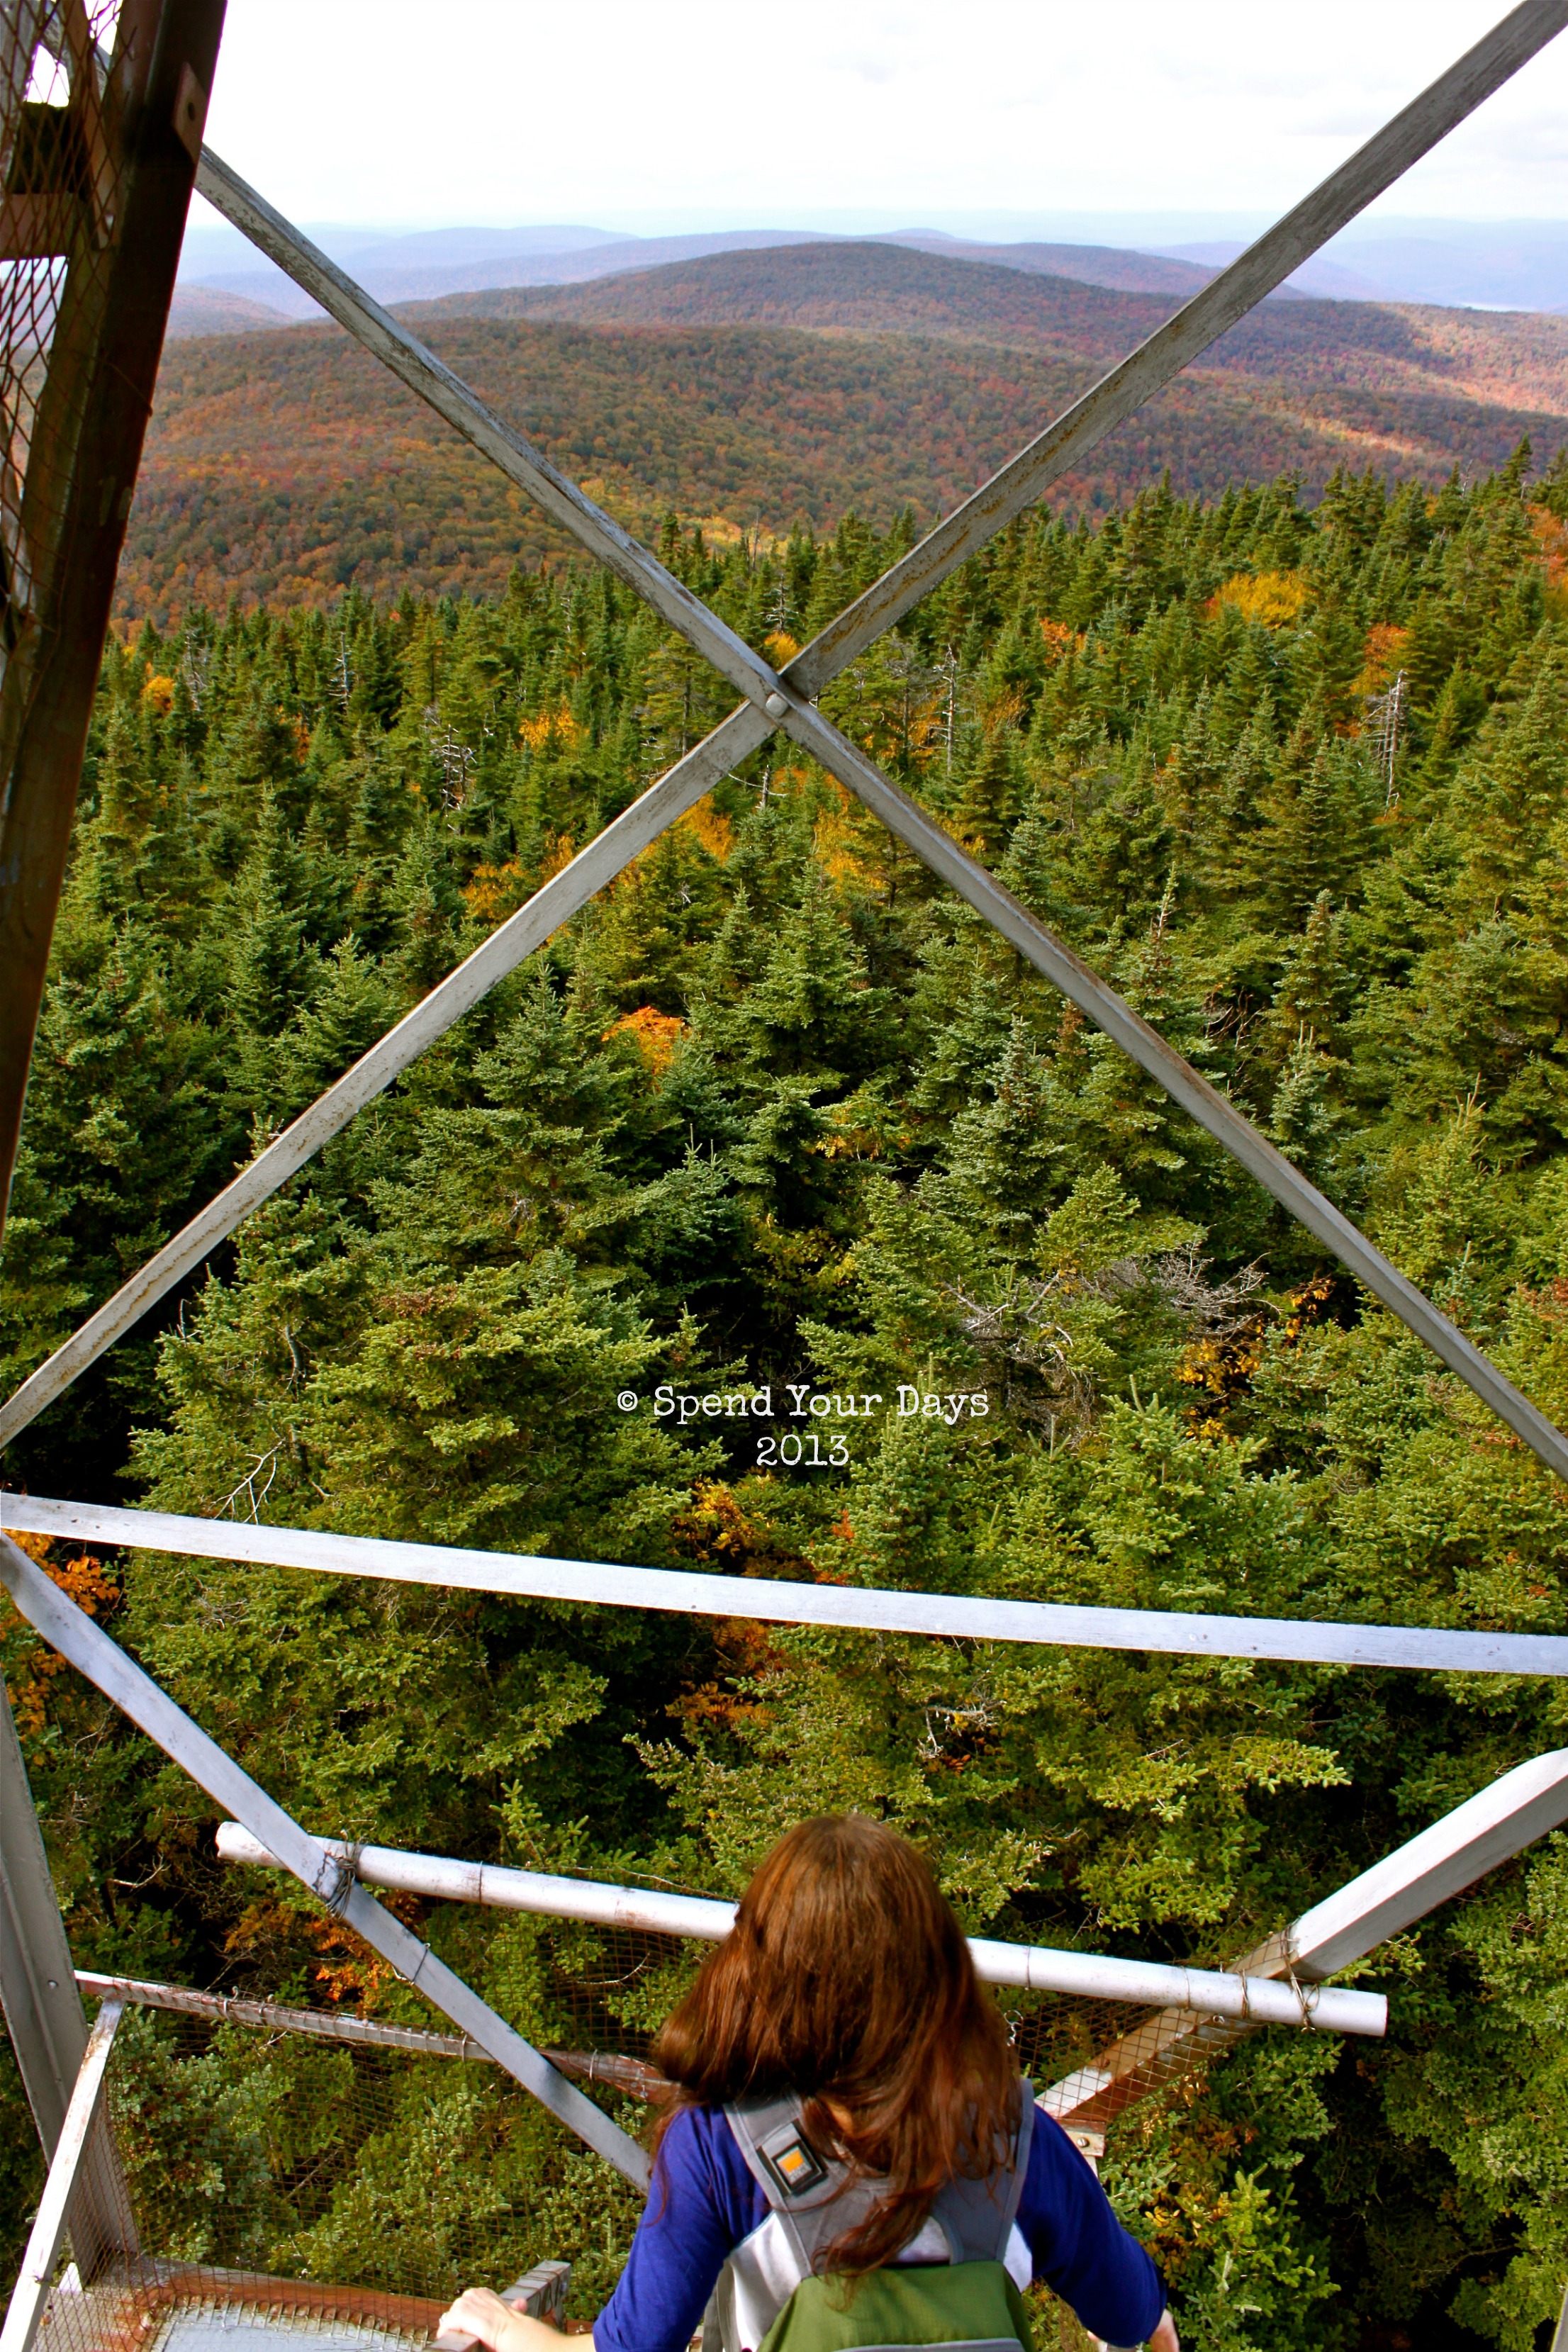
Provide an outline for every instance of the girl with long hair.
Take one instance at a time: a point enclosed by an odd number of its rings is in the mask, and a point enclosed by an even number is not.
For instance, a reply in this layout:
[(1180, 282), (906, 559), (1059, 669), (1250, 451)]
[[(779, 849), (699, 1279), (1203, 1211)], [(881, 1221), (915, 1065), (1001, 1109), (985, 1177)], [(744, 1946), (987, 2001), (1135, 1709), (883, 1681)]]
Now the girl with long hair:
[[(1025, 2096), (997, 2008), (979, 1985), (966, 1939), (921, 1854), (885, 1825), (854, 1813), (805, 1822), (781, 1838), (751, 1881), (729, 1934), (658, 2035), (653, 2059), (672, 2087), (658, 2126), (653, 2181), (624, 2274), (594, 2327), (595, 2352), (682, 2352), (701, 2326), (706, 2351), (826, 2352), (906, 2344), (1030, 2347), (1021, 2288), (1044, 2279), (1094, 2336), (1112, 2345), (1180, 2352), (1155, 2263), (1117, 2221), (1094, 2172), (1060, 2127)], [(552, 2352), (556, 2331), (513, 2311), (488, 2288), (468, 2288), (441, 2320), (498, 2352)]]

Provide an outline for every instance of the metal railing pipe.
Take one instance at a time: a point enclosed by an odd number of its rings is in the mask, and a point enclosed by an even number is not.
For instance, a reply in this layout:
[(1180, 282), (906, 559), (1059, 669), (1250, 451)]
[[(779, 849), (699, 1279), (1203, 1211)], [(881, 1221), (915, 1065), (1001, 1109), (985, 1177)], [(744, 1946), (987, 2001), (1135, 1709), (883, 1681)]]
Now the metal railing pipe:
[[(982, 1981), (1086, 1998), (1176, 2007), (1205, 2014), (1378, 2037), (1386, 2032), (1387, 2004), (1383, 1996), (1322, 1986), (1298, 1986), (1268, 1979), (971, 1937), (970, 1948)], [(323, 1844), (370, 1885), (609, 1927), (716, 1941), (729, 1934), (737, 1908), (732, 1903), (489, 1864), (479, 1864), (383, 1847), (324, 1840)], [(280, 1867), (264, 1843), (236, 1822), (224, 1822), (216, 1832), (219, 1857), (229, 1864)]]

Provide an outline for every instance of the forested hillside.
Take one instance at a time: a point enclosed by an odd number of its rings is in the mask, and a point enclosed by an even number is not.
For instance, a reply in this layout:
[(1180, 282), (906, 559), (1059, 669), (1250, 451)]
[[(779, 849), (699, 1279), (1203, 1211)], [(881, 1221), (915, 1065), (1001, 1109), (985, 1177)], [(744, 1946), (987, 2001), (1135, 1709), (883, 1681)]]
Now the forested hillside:
[[(1566, 1521), (1552, 1479), (1151, 1086), (822, 777), (773, 746), (728, 782), (331, 1146), (162, 1320), (110, 1356), (9, 1457), (34, 1491), (483, 1547), (1033, 1599), (1562, 1632)], [(1095, 529), (1030, 516), (831, 689), (828, 709), (1264, 1127), (1559, 1422), (1568, 1416), (1568, 467), (1531, 482), (1525, 454), (1468, 490), (1338, 477), (1310, 509), (1289, 481), (1195, 505), (1154, 489)], [(1214, 1962), (1235, 1955), (1513, 1763), (1563, 1741), (1563, 1696), (1548, 1684), (792, 1633), (153, 1558), (73, 1561), (49, 1565), (280, 1799), (320, 1832), (734, 1893), (784, 1819), (851, 1803), (885, 1812), (924, 1843), (972, 1929)], [(3, 1268), (4, 1379), (18, 1380), (246, 1158), (727, 708), (731, 695), (603, 574), (518, 572), (499, 598), (190, 616), (110, 652), (95, 721)], [(1538, 2343), (1568, 2270), (1568, 1841), (1552, 1839), (1379, 1954), (1363, 1976), (1393, 2000), (1386, 2045), (1268, 2033), (1113, 2142), (1107, 2181), (1163, 2259), (1187, 2339), (1220, 2350)], [(279, 1885), (215, 1866), (210, 1808), (9, 1620), (0, 1637), (82, 1965), (421, 2012)], [(752, 640), (782, 659), (903, 543), (849, 520), (829, 538), (720, 549), (670, 523), (664, 556)], [(554, 2032), (530, 1921), (454, 1908), (429, 1916), (430, 1934), (525, 2031)], [(614, 2273), (628, 2217), (586, 2158), (550, 2211), (588, 2304)], [(879, 1401), (834, 1423), (820, 1468), (789, 1452), (788, 1383)], [(771, 1393), (771, 1418), (658, 1415), (658, 1391)], [(1400, 672), (1411, 699), (1390, 772), (1367, 712)], [(472, 2167), (460, 2123), (423, 2116), (419, 2164)], [(14, 2081), (3, 2164), (20, 2211), (33, 2159)], [(227, 2147), (217, 2123), (189, 2199), (223, 2199)], [(987, 1405), (900, 1413), (900, 1391)]]
[[(670, 508), (723, 534), (833, 530), (849, 510), (884, 530), (906, 506), (926, 525), (959, 500), (1169, 313), (1174, 298), (1121, 292), (941, 254), (847, 242), (723, 255), (578, 286), (466, 296), (409, 313), (443, 358), (615, 511), (647, 530)], [(482, 460), (336, 329), (184, 340), (167, 350), (120, 579), (121, 620), (167, 626), (194, 604), (329, 602), (351, 584), (367, 593), (501, 593), (513, 562), (563, 561), (567, 544)], [(1268, 480), (1292, 467), (1313, 496), (1343, 462), (1439, 483), (1457, 463), (1471, 476), (1497, 467), (1528, 431), (1543, 463), (1568, 436), (1568, 321), (1294, 300), (1269, 303), (1105, 443), (1051, 494), (1063, 513), (1102, 512), (1169, 471), (1176, 493), (1218, 498), (1231, 482)]]

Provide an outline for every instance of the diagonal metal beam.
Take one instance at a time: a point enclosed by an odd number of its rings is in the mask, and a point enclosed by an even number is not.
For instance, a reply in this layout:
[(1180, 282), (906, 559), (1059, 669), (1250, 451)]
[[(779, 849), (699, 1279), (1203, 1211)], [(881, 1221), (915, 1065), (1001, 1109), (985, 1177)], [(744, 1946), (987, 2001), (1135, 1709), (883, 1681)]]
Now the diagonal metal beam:
[(428, 1948), (358, 1884), (329, 1847), (306, 1832), (14, 1543), (0, 1534), (0, 1584), (32, 1627), (167, 1753), (199, 1786), (257, 1835), (295, 1876), (416, 1990), (591, 2147), (639, 2186), (646, 2186), (651, 2170), (645, 2152)]
[(836, 675), (1005, 525), (1022, 512), (1095, 445), (1264, 299), (1568, 26), (1568, 0), (1525, 0), (1143, 343), (1123, 360), (834, 620), (788, 665), (784, 674), (795, 691), (814, 698)]
[(204, 149), (195, 184), (200, 193), (321, 303), (329, 313), (389, 370), (641, 597), (752, 702), (782, 718), (784, 707), (774, 669), (579, 488), (475, 394), (443, 362), (209, 150)]
[[(1040, 922), (806, 699), (797, 698), (795, 670), (826, 639), (816, 640), (749, 713), (731, 714), (737, 731), (750, 716), (761, 740), (768, 716), (782, 720), (787, 732), (1123, 1049), (1483, 1400), (1555, 1473), (1568, 1481), (1568, 1440), (1333, 1204), (1106, 982)], [(911, 603), (1034, 498), (1058, 467), (1106, 432), (1299, 264), (1302, 257), (1438, 140), (1568, 21), (1568, 0), (1528, 0), (1134, 355), (927, 541), (925, 567), (896, 592)], [(238, 224), (472, 441), (494, 456), (500, 426), (450, 372), (216, 161), (203, 166)], [(515, 447), (509, 442), (497, 462), (527, 487)], [(898, 615), (890, 606), (879, 619), (867, 607), (861, 625), (874, 635)], [(843, 659), (857, 642), (853, 632), (837, 641)]]
[[(1568, 1446), (1547, 1421), (1209, 1085), (1088, 969), (796, 694), (803, 682), (829, 676), (1193, 356), (1506, 79), (1568, 21), (1568, 0), (1526, 0), (1323, 185), (1080, 402), (915, 551), (920, 576), (899, 565), (855, 607), (855, 629), (834, 625), (788, 667), (789, 695), (764, 663), (713, 617), (700, 638), (690, 615), (706, 612), (660, 565), (488, 410), (460, 381), (207, 150), (197, 180), (204, 193), (416, 390), (606, 561), (747, 693), (748, 700), (692, 757), (720, 751), (731, 765), (766, 739), (769, 719), (787, 719), (790, 734), (866, 803), (1130, 1053), (1428, 1343), (1558, 1474), (1568, 1477)], [(423, 1006), (285, 1134), (34, 1374), (0, 1413), (2, 1447), (458, 1014), (476, 957), (446, 984), (450, 1015), (423, 1022)], [(513, 919), (512, 942), (521, 940), (537, 900)], [(384, 1051), (400, 1038), (406, 1057)]]
[(1247, 1118), (1069, 948), (1060, 940), (816, 709), (792, 704), (786, 730), (1034, 966), (1117, 1044), (1454, 1371), (1559, 1476), (1568, 1481), (1568, 1440), (1436, 1307)]
[[(1568, 1750), (1556, 1750), (1514, 1768), (1231, 1964), (1235, 1970), (1310, 1987), (1353, 1965), (1562, 1824), (1568, 1816)], [(1195, 2021), (1173, 2006), (1153, 2013), (1070, 2075), (1039, 2095), (1039, 2103), (1067, 2126), (1101, 2133), (1131, 2105), (1166, 2085), (1188, 2066), (1219, 2055), (1256, 2029), (1247, 2017)]]
[(729, 772), (772, 728), (745, 705), (637, 801), (425, 998), (253, 1160), (21, 1384), (0, 1412), (0, 1449), (7, 1444), (249, 1215), (435, 1043)]

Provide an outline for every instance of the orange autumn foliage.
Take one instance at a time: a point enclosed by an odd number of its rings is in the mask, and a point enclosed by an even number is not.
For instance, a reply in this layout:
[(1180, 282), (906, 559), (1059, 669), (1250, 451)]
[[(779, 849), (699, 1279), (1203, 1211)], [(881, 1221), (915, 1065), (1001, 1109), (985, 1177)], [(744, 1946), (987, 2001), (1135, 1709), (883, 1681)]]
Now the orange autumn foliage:
[[(52, 1561), (53, 1538), (10, 1530), (10, 1538), (69, 1599), (97, 1622), (107, 1618), (119, 1601), (121, 1589), (99, 1558), (83, 1553), (58, 1562)], [(30, 1629), (26, 1629), (27, 1639), (22, 1663), (8, 1669), (9, 1690), (18, 1731), (25, 1739), (37, 1735), (45, 1726), (54, 1685), (68, 1663), (58, 1654), (31, 1637)], [(0, 1632), (7, 1634), (25, 1629), (19, 1614), (6, 1601)]]
[(688, 1024), (678, 1016), (660, 1013), (653, 1006), (644, 1006), (620, 1018), (602, 1034), (605, 1041), (618, 1034), (627, 1035), (637, 1047), (655, 1082), (661, 1079), (672, 1062), (678, 1046), (688, 1033)]
[(1369, 630), (1363, 649), (1363, 666), (1352, 688), (1352, 694), (1363, 697), (1384, 692), (1403, 666), (1409, 635), (1409, 629), (1391, 624), (1376, 624)]
[(1038, 622), (1047, 660), (1053, 664), (1068, 656), (1081, 653), (1085, 643), (1084, 633), (1074, 630), (1069, 625), (1043, 617)]

